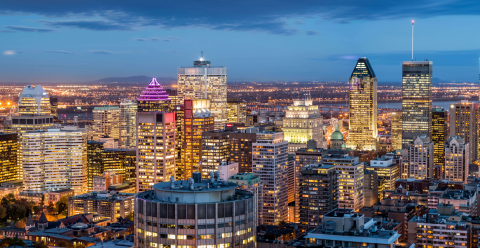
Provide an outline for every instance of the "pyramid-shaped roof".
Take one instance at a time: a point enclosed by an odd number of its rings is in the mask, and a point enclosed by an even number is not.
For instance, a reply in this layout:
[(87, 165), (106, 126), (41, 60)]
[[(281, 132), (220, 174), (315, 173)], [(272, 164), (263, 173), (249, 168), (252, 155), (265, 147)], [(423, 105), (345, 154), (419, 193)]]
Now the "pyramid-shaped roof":
[(139, 101), (162, 101), (171, 100), (168, 98), (169, 96), (163, 88), (160, 83), (157, 82), (156, 78), (153, 78), (149, 84), (137, 99)]

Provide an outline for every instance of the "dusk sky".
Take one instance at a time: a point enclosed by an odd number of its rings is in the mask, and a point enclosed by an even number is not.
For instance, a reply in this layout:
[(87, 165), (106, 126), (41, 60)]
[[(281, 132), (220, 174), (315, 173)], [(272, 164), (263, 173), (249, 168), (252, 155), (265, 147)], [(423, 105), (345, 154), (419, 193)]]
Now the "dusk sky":
[(211, 61), (213, 66), (224, 66), (228, 68), (229, 81), (348, 81), (358, 57), (368, 57), (380, 82), (401, 82), (401, 61), (411, 60), (411, 20), (415, 19), (414, 57), (418, 60), (428, 59), (433, 61), (433, 77), (444, 80), (462, 82), (478, 82), (480, 47), (480, 1), (421, 1), (405, 0), (401, 1), (299, 0), (243, 0), (239, 1), (217, 0), (162, 0), (156, 1), (134, 0), (1, 0), (0, 5), (0, 82), (80, 82), (91, 81), (106, 77), (117, 77), (143, 75), (161, 77), (176, 77), (176, 68), (184, 66), (191, 66), (203, 50), (206, 59)]

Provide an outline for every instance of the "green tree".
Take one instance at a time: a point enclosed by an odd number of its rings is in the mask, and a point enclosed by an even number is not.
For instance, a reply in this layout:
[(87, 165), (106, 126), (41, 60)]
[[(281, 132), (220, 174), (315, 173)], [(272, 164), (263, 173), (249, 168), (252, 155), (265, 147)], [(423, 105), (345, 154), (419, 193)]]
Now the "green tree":
[(0, 242), (0, 246), (3, 247), (20, 246), (25, 247), (26, 245), (21, 239), (17, 238), (6, 238)]
[(34, 248), (48, 248), (48, 246), (42, 241), (38, 242), (35, 242), (34, 244)]
[(15, 195), (12, 193), (10, 193), (5, 196), (9, 203), (15, 203), (16, 201)]
[(25, 217), (26, 213), (26, 210), (24, 206), (16, 204), (9, 204), (7, 208), (7, 218), (8, 216), (11, 220), (15, 222)]
[(5, 207), (4, 206), (0, 206), (0, 219), (4, 219), (6, 217), (6, 213), (7, 211)]
[(56, 209), (58, 214), (61, 214), (68, 209), (68, 197), (65, 196), (61, 198), (56, 204)]

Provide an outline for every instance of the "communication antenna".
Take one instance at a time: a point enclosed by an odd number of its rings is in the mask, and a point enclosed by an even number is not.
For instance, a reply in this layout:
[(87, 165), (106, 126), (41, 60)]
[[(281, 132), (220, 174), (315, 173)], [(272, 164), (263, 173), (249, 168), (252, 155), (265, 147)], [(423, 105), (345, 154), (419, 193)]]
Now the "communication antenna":
[(412, 62), (414, 59), (413, 55), (414, 41), (414, 27), (415, 21), (413, 18), (411, 22), (412, 24)]

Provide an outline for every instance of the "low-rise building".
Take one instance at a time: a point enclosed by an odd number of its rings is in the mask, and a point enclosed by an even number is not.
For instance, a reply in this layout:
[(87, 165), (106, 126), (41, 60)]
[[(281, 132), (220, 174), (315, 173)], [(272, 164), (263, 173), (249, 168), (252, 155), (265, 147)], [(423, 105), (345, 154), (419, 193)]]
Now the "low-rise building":
[(68, 214), (73, 215), (87, 213), (92, 213), (100, 215), (102, 217), (107, 217), (111, 218), (112, 222), (116, 222), (119, 217), (125, 218), (126, 217), (133, 213), (134, 207), (134, 198), (135, 194), (125, 193), (117, 193), (113, 194), (109, 193), (101, 193), (93, 192), (75, 196), (69, 198), (68, 203)]
[(123, 182), (123, 175), (119, 174), (117, 174), (114, 172), (105, 171), (102, 176), (94, 176), (93, 179), (93, 190), (96, 191), (106, 191), (112, 185), (122, 184)]

